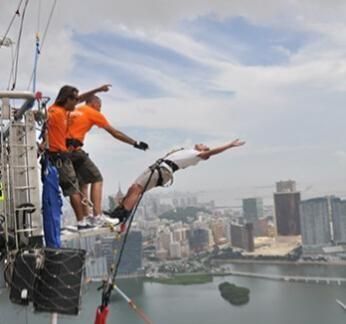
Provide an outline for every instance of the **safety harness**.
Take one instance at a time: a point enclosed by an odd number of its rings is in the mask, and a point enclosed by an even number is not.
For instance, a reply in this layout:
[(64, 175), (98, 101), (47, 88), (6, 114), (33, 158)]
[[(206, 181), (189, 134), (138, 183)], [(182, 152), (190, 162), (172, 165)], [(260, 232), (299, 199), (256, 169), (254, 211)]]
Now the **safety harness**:
[[(157, 186), (164, 186), (162, 172), (162, 168), (164, 168), (172, 172), (172, 174), (178, 170), (179, 166), (174, 162), (168, 159), (168, 158), (171, 154), (175, 153), (184, 149), (185, 148), (180, 148), (172, 151), (168, 153), (162, 158), (158, 159), (155, 163), (150, 166), (149, 167), (149, 168), (153, 174), (156, 170), (158, 174), (158, 179), (156, 185)], [(169, 186), (173, 184), (173, 177), (170, 178), (171, 182), (167, 185)]]
[[(156, 186), (164, 186), (162, 172), (162, 168), (163, 168), (167, 169), (173, 173), (179, 169), (178, 165), (172, 161), (170, 160), (162, 159), (158, 159), (153, 165), (149, 166), (149, 168), (152, 172), (157, 171), (158, 175)], [(173, 177), (171, 177), (171, 181), (169, 185), (172, 185), (173, 181)], [(168, 169), (167, 166), (166, 168), (164, 164), (165, 164), (170, 168)]]
[(70, 139), (66, 139), (66, 145), (69, 149), (69, 147), (73, 147), (75, 149), (80, 148), (84, 145), (81, 141), (77, 139), (69, 138)]

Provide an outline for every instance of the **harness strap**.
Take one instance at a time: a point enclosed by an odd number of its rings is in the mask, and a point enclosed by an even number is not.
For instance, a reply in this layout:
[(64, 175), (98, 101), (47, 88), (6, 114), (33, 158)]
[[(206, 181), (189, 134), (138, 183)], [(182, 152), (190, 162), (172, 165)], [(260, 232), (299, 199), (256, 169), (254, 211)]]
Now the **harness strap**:
[(54, 152), (46, 150), (45, 153), (49, 160), (55, 165), (56, 162), (59, 161), (64, 161), (70, 158), (70, 153), (68, 152)]
[[(164, 166), (162, 165), (163, 163), (167, 165), (171, 170), (168, 171), (172, 171), (172, 173), (173, 173), (179, 169), (178, 165), (172, 161), (161, 158), (162, 159), (158, 159), (153, 165), (152, 164), (149, 168), (152, 172), (157, 171), (158, 175), (158, 179), (156, 183), (156, 186), (163, 186), (163, 182), (162, 169)], [(171, 184), (173, 183), (173, 179), (172, 177), (170, 185)]]
[(172, 170), (174, 172), (178, 170), (179, 168), (179, 166), (177, 164), (170, 160), (164, 159), (162, 162), (166, 163)]
[(68, 147), (79, 148), (83, 146), (83, 144), (80, 140), (71, 138), (67, 139), (66, 140), (66, 146)]
[(156, 170), (158, 173), (158, 179), (156, 185), (157, 186), (163, 186), (163, 179), (162, 175), (161, 168), (162, 167), (158, 166), (157, 165)]

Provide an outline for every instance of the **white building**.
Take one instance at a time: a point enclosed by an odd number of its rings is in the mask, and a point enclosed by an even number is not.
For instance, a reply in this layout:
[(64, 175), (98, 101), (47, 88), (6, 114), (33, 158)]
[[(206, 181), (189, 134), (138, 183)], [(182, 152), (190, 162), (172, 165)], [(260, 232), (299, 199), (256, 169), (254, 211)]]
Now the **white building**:
[(170, 258), (175, 258), (173, 259), (181, 258), (182, 255), (181, 246), (179, 242), (171, 242), (170, 245), (170, 250), (169, 248), (170, 254)]

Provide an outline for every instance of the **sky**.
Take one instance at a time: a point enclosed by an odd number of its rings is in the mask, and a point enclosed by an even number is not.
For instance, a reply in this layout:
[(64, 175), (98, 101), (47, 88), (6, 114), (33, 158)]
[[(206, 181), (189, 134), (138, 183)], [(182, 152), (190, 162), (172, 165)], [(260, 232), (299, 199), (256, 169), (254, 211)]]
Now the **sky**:
[[(224, 197), (222, 203), (252, 196), (272, 197), (276, 181), (294, 179), (304, 198), (330, 194), (346, 197), (346, 148), (344, 135), (346, 87), (346, 2), (341, 0), (269, 0), (265, 1), (247, 0), (178, 0), (174, 1), (160, 0), (123, 1), (109, 0), (88, 1), (78, 0), (58, 0), (40, 54), (37, 73), (37, 89), (54, 99), (60, 87), (66, 84), (74, 85), (82, 92), (104, 84), (113, 84), (109, 92), (100, 94), (103, 102), (103, 112), (112, 125), (135, 139), (147, 142), (151, 149), (144, 152), (115, 140), (105, 130), (94, 128), (88, 135), (85, 148), (104, 174), (106, 194), (116, 192), (120, 183), (123, 192), (144, 168), (173, 148), (191, 146), (195, 143), (205, 143), (212, 147), (223, 144), (237, 138), (247, 141), (246, 145), (226, 152), (194, 167), (177, 173), (171, 190), (200, 192), (214, 198)], [(17, 90), (28, 90), (33, 69), (36, 31), (43, 35), (54, 0), (29, 0), (24, 22), (18, 64)], [(7, 89), (14, 48), (0, 47), (0, 89)], [(20, 1), (0, 0), (0, 37), (3, 36)], [(8, 36), (17, 43), (20, 18), (16, 17)]]

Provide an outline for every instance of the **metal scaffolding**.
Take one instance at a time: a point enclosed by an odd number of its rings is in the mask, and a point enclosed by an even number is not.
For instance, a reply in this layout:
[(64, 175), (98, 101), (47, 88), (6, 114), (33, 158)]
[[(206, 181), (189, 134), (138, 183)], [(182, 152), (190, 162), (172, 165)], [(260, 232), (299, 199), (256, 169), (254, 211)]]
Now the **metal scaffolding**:
[[(6, 240), (8, 243), (11, 236), (14, 240), (16, 249), (29, 244), (31, 238), (42, 236), (42, 224), (39, 179), (39, 169), (37, 160), (36, 137), (36, 131), (34, 113), (31, 109), (35, 100), (35, 95), (27, 91), (0, 91), (0, 192), (0, 213), (3, 219), (3, 229)], [(19, 108), (15, 106), (21, 104)]]

